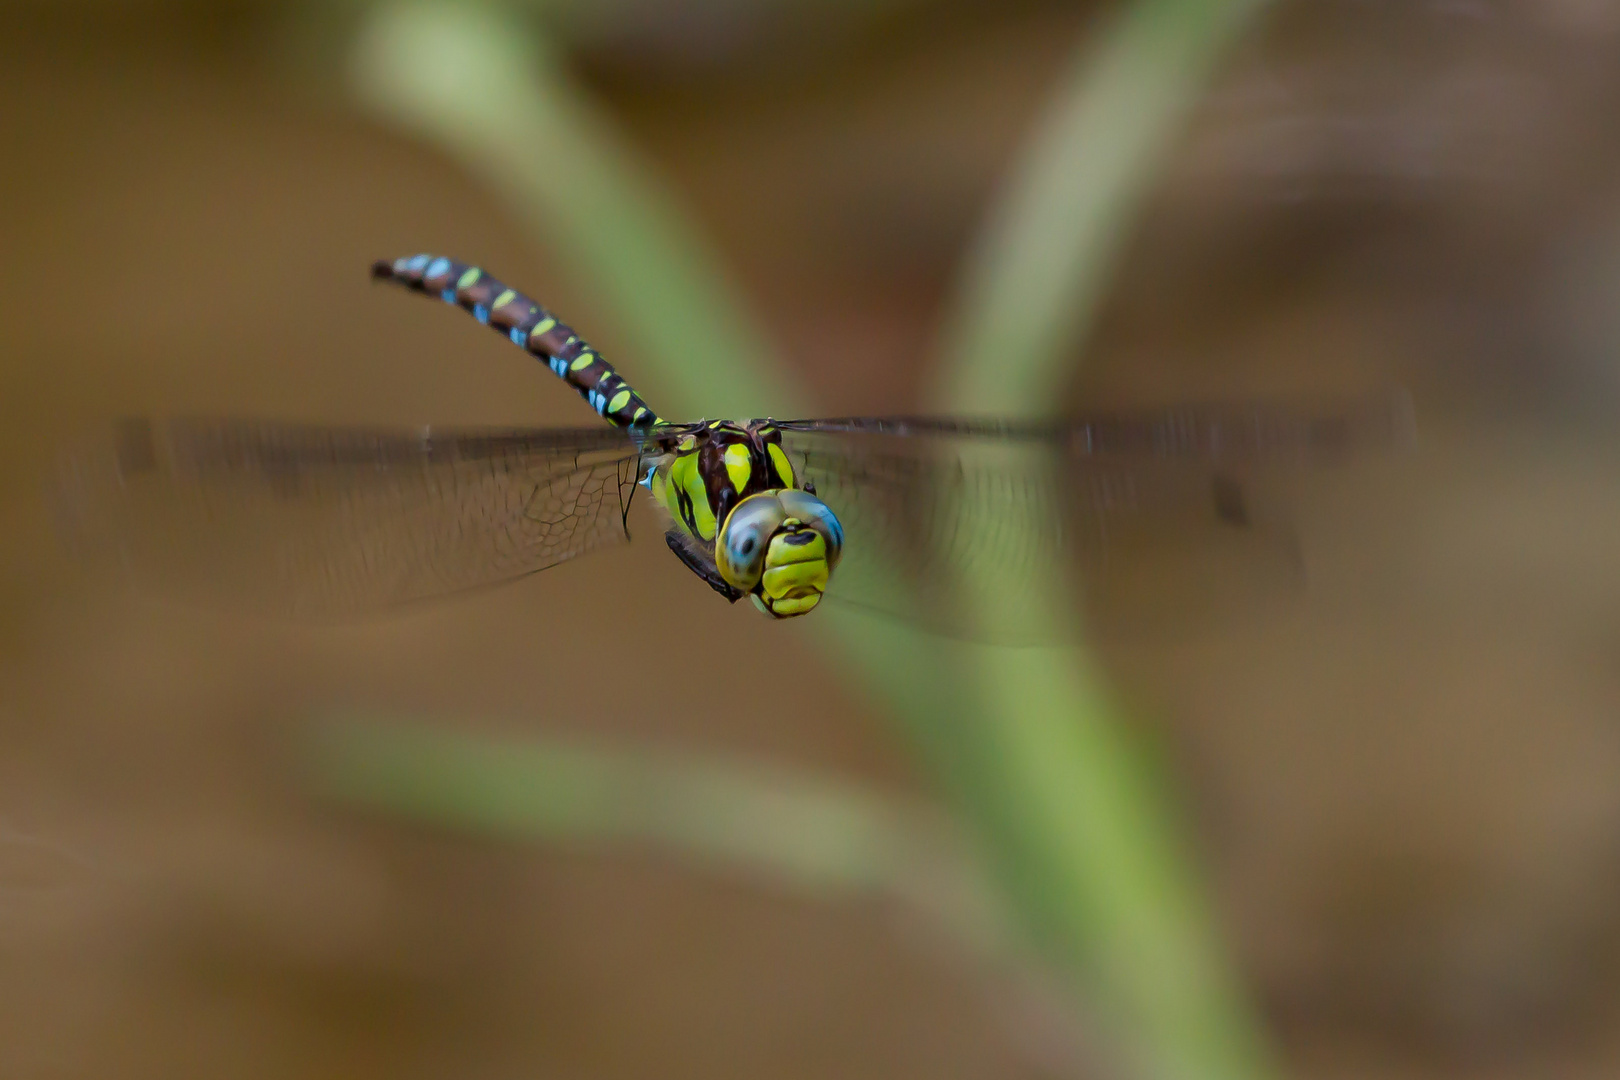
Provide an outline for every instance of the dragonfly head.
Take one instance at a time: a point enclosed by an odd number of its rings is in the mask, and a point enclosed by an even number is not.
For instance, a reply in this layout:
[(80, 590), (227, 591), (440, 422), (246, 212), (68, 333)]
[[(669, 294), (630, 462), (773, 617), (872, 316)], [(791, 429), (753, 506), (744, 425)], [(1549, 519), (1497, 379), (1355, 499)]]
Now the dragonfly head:
[(795, 489), (782, 489), (750, 495), (733, 508), (715, 539), (715, 564), (724, 580), (748, 594), (758, 609), (775, 618), (786, 618), (810, 612), (818, 603), (842, 552), (843, 528), (829, 507), (815, 496)]

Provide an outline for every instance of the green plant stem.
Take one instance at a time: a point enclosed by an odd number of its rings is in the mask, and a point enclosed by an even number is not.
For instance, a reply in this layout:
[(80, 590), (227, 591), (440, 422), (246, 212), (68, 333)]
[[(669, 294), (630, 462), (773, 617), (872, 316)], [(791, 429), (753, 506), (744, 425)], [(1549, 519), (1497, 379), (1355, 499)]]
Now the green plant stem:
[(1082, 43), (1004, 184), (964, 268), (956, 303), (943, 323), (938, 406), (996, 415), (1024, 415), (1055, 410), (1102, 297), (1111, 281), (1117, 253), (1129, 235), (1162, 165), (1219, 61), (1269, 0), (1134, 0), (1105, 34)]
[[(984, 717), (988, 786), (1002, 788), (1014, 809), (999, 849), (1024, 863), (1012, 876), (1037, 933), (1102, 989), (1098, 1005), (1134, 1034), (1125, 1042), (1135, 1067), (1155, 1077), (1258, 1077), (1274, 1071), (1168, 807), (1162, 779), (1137, 750), (1087, 657), (1075, 649), (983, 650), (973, 658), (982, 701), (997, 705)], [(947, 411), (1024, 416), (1053, 410), (1111, 276), (1116, 257), (1165, 155), (1220, 57), (1263, 5), (1262, 0), (1138, 0), (1098, 41), (1082, 46), (1029, 141), (964, 270), (959, 298), (942, 341), (942, 403)], [(989, 568), (965, 584), (987, 626), (1015, 618), (1064, 627), (1068, 609), (1008, 611), (1006, 597), (1020, 595)], [(1066, 568), (1051, 564), (1044, 572), (1059, 583)]]
[(506, 740), (382, 718), (350, 715), (325, 719), (314, 727), (310, 757), (317, 786), (333, 798), (393, 814), (490, 834), (563, 843), (643, 843), (690, 856), (815, 895), (895, 898), (941, 923), (953, 936), (989, 953), (1003, 952), (1004, 919), (949, 823), (925, 806), (874, 793), (847, 781), (757, 760), (605, 745), (553, 736)]
[(796, 413), (804, 405), (781, 366), (768, 363), (774, 351), (724, 273), (719, 258), (656, 177), (657, 171), (615, 133), (615, 127), (564, 77), (562, 64), (531, 25), (501, 8), (474, 3), (409, 2), (377, 8), (363, 28), (352, 65), (353, 87), (362, 104), (389, 122), (449, 149), (476, 177), (491, 185), (527, 226), (599, 297), (637, 361), (637, 378), (648, 371), (671, 401), (669, 415), (737, 416)]

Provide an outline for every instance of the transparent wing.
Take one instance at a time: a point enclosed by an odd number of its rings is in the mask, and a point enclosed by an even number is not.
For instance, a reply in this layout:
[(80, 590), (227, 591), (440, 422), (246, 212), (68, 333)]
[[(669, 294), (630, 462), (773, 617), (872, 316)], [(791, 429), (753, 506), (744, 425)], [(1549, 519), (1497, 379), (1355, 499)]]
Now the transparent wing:
[(1229, 403), (1189, 404), (1148, 411), (1118, 411), (1048, 420), (1014, 420), (967, 417), (872, 417), (775, 421), (784, 430), (808, 434), (837, 434), (948, 439), (980, 444), (993, 442), (1049, 446), (1076, 458), (1127, 458), (1233, 464), (1298, 462), (1316, 463), (1373, 446), (1399, 445), (1412, 440), (1415, 422), (1410, 394), (1398, 389), (1330, 407), (1301, 408), (1271, 403)]
[(620, 429), (544, 430), (375, 430), (291, 426), (243, 420), (131, 420), (64, 461), (58, 494), (60, 512), (70, 538), (95, 551), (114, 553), (139, 579), (186, 598), (303, 618), (351, 616), (516, 578), (627, 538), (626, 517), (642, 448)]
[[(1371, 448), (1396, 445), (1411, 437), (1410, 403), (1400, 393), (1311, 413), (1264, 405), (1189, 406), (1149, 413), (1121, 413), (1036, 423), (921, 418), (859, 419), (783, 422), (784, 446), (846, 528), (843, 558), (828, 597), (900, 617), (951, 636), (982, 637), (963, 601), (962, 583), (992, 581), (1007, 607), (1043, 602), (1054, 587), (1052, 566), (1076, 566), (1093, 610), (1105, 609), (1115, 596), (1154, 594), (1165, 611), (1215, 610), (1296, 587), (1303, 567), (1274, 480)], [(1028, 640), (1002, 630), (995, 640)]]

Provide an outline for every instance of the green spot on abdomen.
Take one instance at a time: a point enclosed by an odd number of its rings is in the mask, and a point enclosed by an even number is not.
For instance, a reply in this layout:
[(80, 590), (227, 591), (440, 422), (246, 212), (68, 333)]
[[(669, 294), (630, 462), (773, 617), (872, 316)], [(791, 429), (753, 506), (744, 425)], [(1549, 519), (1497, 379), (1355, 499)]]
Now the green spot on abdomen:
[(529, 343), (532, 348), (537, 344), (536, 339), (553, 329), (557, 324), (556, 319), (549, 316), (543, 319), (532, 328), (529, 333)]

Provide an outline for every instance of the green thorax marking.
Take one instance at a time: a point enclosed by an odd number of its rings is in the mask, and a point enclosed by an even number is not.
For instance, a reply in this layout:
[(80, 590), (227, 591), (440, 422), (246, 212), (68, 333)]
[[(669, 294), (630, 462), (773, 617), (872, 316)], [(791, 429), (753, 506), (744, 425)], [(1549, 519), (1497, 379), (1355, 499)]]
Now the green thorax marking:
[(654, 497), (692, 537), (707, 545), (712, 544), (721, 525), (740, 500), (757, 493), (796, 486), (791, 465), (781, 445), (781, 433), (767, 420), (746, 421), (715, 421), (680, 439), (670, 456), (656, 467), (647, 484)]

